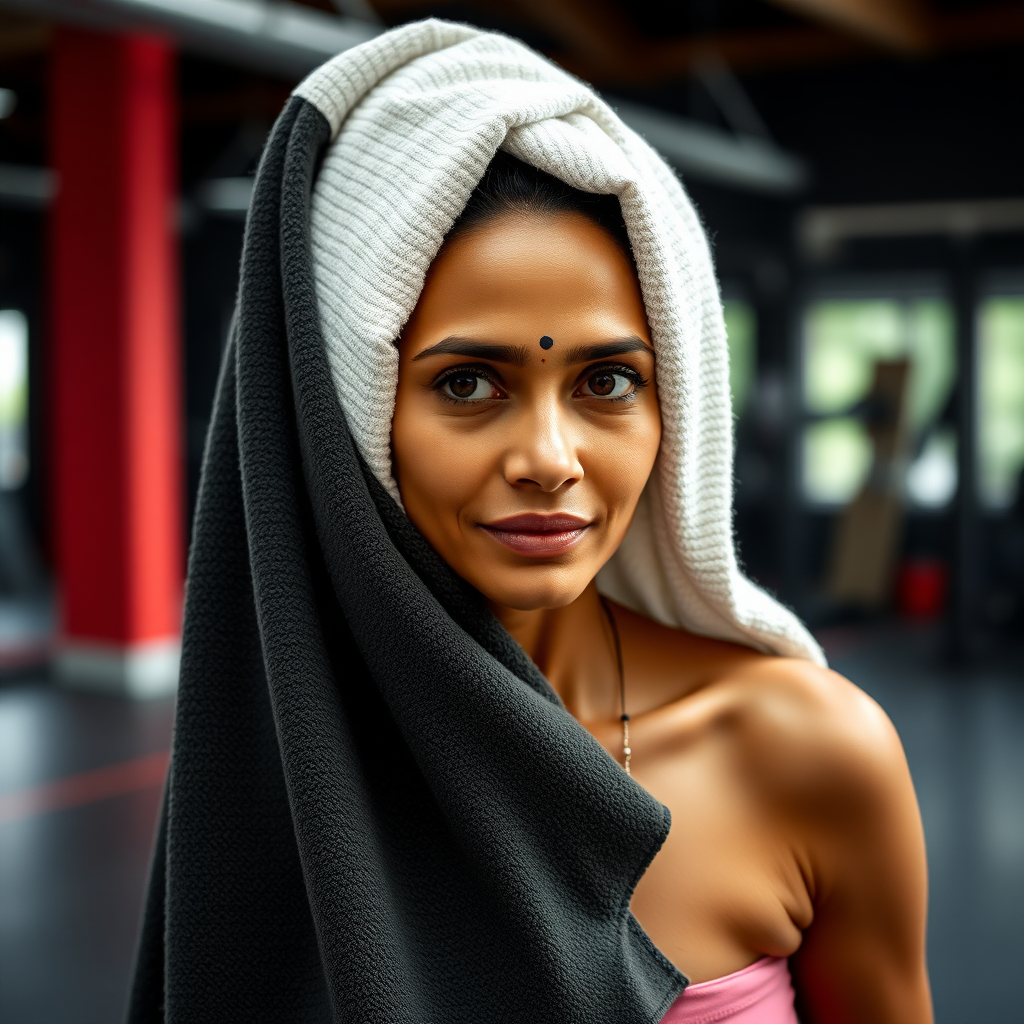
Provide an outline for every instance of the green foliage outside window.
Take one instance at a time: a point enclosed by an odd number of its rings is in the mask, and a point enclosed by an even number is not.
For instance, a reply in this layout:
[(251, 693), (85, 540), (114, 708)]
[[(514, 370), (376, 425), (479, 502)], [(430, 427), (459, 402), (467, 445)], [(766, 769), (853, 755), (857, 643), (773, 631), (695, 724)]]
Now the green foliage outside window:
[(1004, 507), (1012, 503), (1016, 495), (1019, 474), (1024, 464), (1024, 296), (998, 296), (983, 302), (979, 311), (979, 483), (982, 500), (990, 506)]
[[(909, 423), (915, 437), (928, 430), (947, 403), (954, 382), (956, 358), (952, 316), (947, 302), (933, 298), (824, 299), (811, 304), (805, 313), (803, 382), (805, 410), (822, 418), (805, 429), (803, 448), (803, 484), (805, 496), (817, 503), (838, 504), (850, 501), (860, 487), (871, 463), (871, 446), (861, 421), (847, 413), (869, 393), (875, 361), (907, 357), (911, 360)], [(924, 489), (919, 497), (923, 504), (940, 504), (949, 497), (947, 485), (937, 497)], [(948, 445), (940, 454), (930, 453), (930, 457), (948, 459)], [(949, 479), (932, 473), (915, 479)]]
[(728, 340), (730, 364), (730, 383), (734, 416), (738, 418), (744, 411), (756, 375), (756, 321), (753, 308), (745, 301), (730, 299), (723, 303)]
[(0, 489), (13, 489), (23, 484), (28, 472), (27, 447), (28, 377), (28, 337), (26, 316), (18, 310), (0, 310)]
[(24, 314), (16, 310), (0, 310), (0, 429), (21, 426), (27, 414), (28, 383), (27, 374), (27, 328)]

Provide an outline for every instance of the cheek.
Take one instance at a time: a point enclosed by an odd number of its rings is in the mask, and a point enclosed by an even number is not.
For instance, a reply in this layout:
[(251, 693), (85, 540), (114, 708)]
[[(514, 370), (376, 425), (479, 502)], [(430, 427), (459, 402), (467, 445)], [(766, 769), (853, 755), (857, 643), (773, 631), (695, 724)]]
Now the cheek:
[(435, 410), (423, 408), (424, 403), (416, 396), (404, 401), (400, 390), (392, 427), (393, 470), (407, 513), (414, 524), (437, 548), (444, 548), (445, 537), (458, 530), (459, 513), (482, 488), (493, 470), (488, 453), (478, 439), (458, 427), (453, 418), (437, 415)]
[(623, 494), (642, 489), (659, 451), (661, 438), (661, 424), (660, 409), (655, 395), (644, 395), (641, 404), (624, 417), (613, 417), (611, 426), (591, 435), (591, 448), (594, 465), (599, 467), (608, 486)]
[(612, 528), (624, 531), (650, 475), (660, 447), (660, 417), (648, 414), (637, 418), (624, 430), (594, 446), (590, 460), (589, 473), (592, 485), (598, 490), (612, 518)]

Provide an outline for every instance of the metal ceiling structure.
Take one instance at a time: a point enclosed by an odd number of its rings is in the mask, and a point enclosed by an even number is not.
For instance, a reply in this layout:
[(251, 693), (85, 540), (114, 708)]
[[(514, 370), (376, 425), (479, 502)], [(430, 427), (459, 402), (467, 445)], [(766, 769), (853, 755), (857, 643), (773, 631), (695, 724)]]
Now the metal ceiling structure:
[[(0, 56), (43, 51), (52, 24), (73, 24), (107, 30), (153, 32), (173, 38), (183, 51), (247, 70), (282, 86), (239, 86), (235, 95), (186, 95), (184, 116), (223, 121), (274, 117), (290, 84), (336, 53), (370, 39), (390, 25), (433, 14), (469, 20), (517, 34), (569, 70), (594, 83), (622, 116), (689, 178), (744, 191), (778, 196), (799, 195), (812, 180), (812, 163), (776, 144), (736, 74), (883, 59), (891, 63), (917, 64), (947, 50), (1024, 42), (1024, 3), (993, 0), (699, 0), (667, 6), (651, 0), (341, 0), (0, 0)], [(15, 167), (0, 175), (0, 201), (18, 202), (25, 187)], [(696, 85), (702, 94), (703, 111), (680, 99)]]
[(329, 14), (300, 4), (263, 0), (4, 0), (3, 5), (60, 22), (101, 29), (155, 31), (172, 36), (183, 47), (235, 64), (294, 77), (303, 75), (331, 56), (378, 35), (380, 28), (359, 19)]
[[(299, 77), (337, 53), (375, 37), (384, 28), (368, 20), (342, 15), (336, 16), (298, 4), (265, 0), (5, 0), (5, 4), (74, 24), (111, 29), (153, 30), (173, 36), (181, 46), (243, 66)], [(720, 65), (717, 77), (709, 75), (709, 80), (727, 83), (733, 103), (718, 101), (735, 134), (638, 104), (611, 100), (622, 117), (685, 173), (728, 186), (773, 193), (799, 192), (809, 178), (809, 169), (798, 157), (783, 152), (759, 129), (756, 115), (738, 83), (721, 73), (726, 66)], [(745, 105), (749, 116), (736, 118), (734, 109)]]

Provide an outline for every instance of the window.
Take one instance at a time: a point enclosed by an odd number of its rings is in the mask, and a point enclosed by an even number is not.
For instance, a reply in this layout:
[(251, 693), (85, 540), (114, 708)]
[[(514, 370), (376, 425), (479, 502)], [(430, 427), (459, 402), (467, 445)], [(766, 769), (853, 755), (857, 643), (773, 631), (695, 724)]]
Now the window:
[(945, 300), (929, 297), (826, 298), (812, 302), (806, 309), (803, 326), (803, 396), (805, 410), (813, 421), (805, 428), (803, 440), (803, 492), (815, 504), (838, 505), (853, 499), (869, 471), (872, 455), (870, 440), (855, 407), (868, 395), (876, 361), (906, 358), (911, 362), (907, 417), (912, 438), (921, 449), (907, 476), (908, 495), (918, 505), (942, 506), (952, 497), (956, 481), (955, 434), (937, 423), (949, 399), (955, 376), (955, 347), (952, 314)]
[(11, 490), (21, 486), (28, 474), (27, 420), (28, 406), (28, 332), (27, 319), (20, 310), (0, 310), (0, 489)]
[(726, 299), (723, 304), (728, 340), (730, 367), (730, 382), (733, 413), (737, 419), (741, 416), (746, 406), (756, 374), (756, 320), (753, 308), (748, 302), (738, 299)]
[(979, 311), (979, 400), (978, 404), (979, 486), (982, 502), (990, 507), (1005, 508), (1015, 500), (1024, 462), (1024, 296), (993, 296), (982, 302)]

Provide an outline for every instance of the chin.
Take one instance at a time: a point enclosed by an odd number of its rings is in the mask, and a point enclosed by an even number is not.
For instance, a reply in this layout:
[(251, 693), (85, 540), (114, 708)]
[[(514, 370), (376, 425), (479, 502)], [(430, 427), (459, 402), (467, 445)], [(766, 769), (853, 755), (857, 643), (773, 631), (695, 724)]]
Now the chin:
[[(574, 602), (583, 592), (591, 581), (592, 575), (579, 576), (574, 572), (571, 579), (567, 579), (564, 570), (559, 571), (558, 567), (546, 567), (538, 572), (537, 568), (514, 570), (505, 569), (492, 573), (485, 579), (469, 581), (492, 603), (520, 611), (533, 611), (566, 607)], [(515, 576), (523, 576), (518, 580)]]

